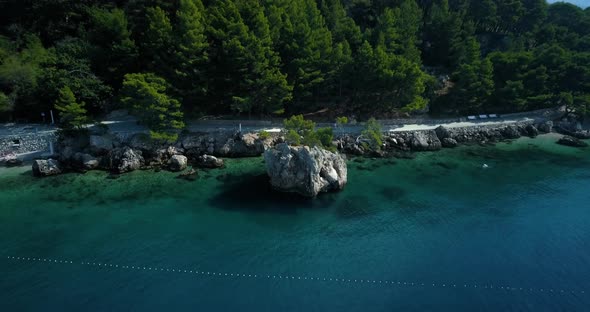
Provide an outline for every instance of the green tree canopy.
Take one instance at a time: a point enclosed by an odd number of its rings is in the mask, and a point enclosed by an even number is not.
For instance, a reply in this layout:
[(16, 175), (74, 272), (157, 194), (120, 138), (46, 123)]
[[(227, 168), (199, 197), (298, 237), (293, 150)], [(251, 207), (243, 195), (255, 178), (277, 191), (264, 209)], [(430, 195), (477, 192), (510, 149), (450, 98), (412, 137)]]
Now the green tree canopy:
[(137, 74), (126, 74), (121, 92), (121, 102), (128, 107), (129, 107), (133, 114), (137, 116), (142, 123), (148, 127), (152, 138), (157, 139), (175, 141), (178, 135), (178, 130), (185, 128), (180, 102), (168, 96), (166, 93), (168, 86), (167, 82), (162, 78), (150, 73), (144, 74), (139, 73)]
[(55, 103), (55, 108), (59, 113), (60, 126), (64, 129), (69, 130), (78, 130), (83, 128), (88, 121), (87, 113), (84, 102), (77, 102), (73, 92), (68, 86), (64, 86), (59, 92), (59, 96)]

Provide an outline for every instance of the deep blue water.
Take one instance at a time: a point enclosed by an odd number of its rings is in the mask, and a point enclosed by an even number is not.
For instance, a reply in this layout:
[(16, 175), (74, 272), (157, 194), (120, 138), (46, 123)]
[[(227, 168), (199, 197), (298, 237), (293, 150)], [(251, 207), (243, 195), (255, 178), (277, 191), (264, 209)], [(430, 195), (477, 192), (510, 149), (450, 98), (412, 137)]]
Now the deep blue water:
[[(552, 137), (488, 147), (468, 147), (418, 155), (415, 159), (349, 161), (349, 183), (345, 191), (308, 200), (269, 193), (261, 158), (229, 161), (226, 170), (201, 171), (198, 181), (177, 180), (172, 173), (135, 172), (112, 181), (101, 171), (34, 180), (27, 169), (4, 169), (0, 170), (0, 311), (397, 311), (589, 311), (590, 302), (590, 150), (556, 146)], [(491, 168), (481, 169), (483, 162)]]

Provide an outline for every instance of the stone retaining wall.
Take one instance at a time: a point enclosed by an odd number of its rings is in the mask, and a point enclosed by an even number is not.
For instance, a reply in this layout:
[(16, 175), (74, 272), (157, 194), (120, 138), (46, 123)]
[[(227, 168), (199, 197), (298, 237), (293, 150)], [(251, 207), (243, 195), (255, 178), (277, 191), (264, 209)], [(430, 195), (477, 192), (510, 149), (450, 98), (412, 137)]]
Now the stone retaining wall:
[(49, 146), (51, 141), (55, 145), (57, 138), (55, 133), (36, 133), (16, 134), (1, 136), (0, 139), (0, 156), (11, 154), (22, 154), (43, 151), (49, 151)]

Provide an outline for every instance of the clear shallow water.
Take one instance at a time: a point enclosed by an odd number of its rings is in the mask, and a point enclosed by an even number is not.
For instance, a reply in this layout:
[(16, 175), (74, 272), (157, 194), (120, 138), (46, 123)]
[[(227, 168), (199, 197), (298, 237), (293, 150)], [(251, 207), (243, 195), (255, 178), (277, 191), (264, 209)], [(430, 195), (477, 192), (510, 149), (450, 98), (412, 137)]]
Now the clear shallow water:
[[(269, 193), (261, 158), (229, 161), (225, 170), (202, 172), (196, 182), (174, 179), (174, 173), (135, 172), (110, 181), (105, 173), (94, 172), (41, 179), (32, 178), (28, 169), (1, 169), (0, 178), (0, 311), (158, 311), (162, 310), (249, 311), (585, 311), (590, 304), (590, 151), (556, 146), (552, 137), (487, 147), (470, 147), (420, 154), (414, 160), (379, 160), (349, 163), (349, 186), (341, 193), (324, 195), (314, 201)], [(13, 256), (73, 261), (69, 264), (8, 259)], [(87, 263), (146, 267), (146, 270), (104, 267)], [(217, 272), (222, 276), (179, 272), (171, 270)], [(490, 169), (480, 168), (486, 162)], [(248, 275), (237, 278), (236, 273)]]

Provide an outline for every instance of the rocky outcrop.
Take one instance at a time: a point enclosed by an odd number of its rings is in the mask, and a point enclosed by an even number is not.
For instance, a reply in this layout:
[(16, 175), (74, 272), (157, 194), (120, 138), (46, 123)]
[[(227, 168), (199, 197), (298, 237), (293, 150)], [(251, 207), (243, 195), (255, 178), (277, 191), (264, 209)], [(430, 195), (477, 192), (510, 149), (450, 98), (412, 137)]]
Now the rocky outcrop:
[(173, 155), (168, 162), (168, 169), (171, 171), (175, 172), (182, 171), (186, 169), (188, 164), (188, 160), (186, 156), (180, 155)]
[(43, 177), (61, 174), (62, 170), (61, 165), (58, 160), (52, 159), (42, 160), (44, 159), (33, 160), (32, 168), (34, 176)]
[(123, 173), (132, 171), (140, 169), (144, 163), (144, 159), (140, 151), (137, 151), (129, 147), (124, 147), (122, 148), (116, 148), (110, 151), (104, 159), (104, 163), (103, 167), (108, 170), (114, 171), (119, 173)]
[(530, 137), (534, 137), (533, 138), (539, 135), (539, 130), (532, 124), (530, 124), (525, 127), (526, 134)]
[(501, 131), (501, 132), (504, 138), (509, 139), (516, 139), (521, 137), (521, 133), (516, 125), (511, 125), (504, 127)]
[(299, 146), (295, 147), (290, 146), (285, 143), (281, 143), (272, 148), (267, 150), (264, 154), (265, 163), (272, 187), (276, 190), (283, 192), (290, 192), (299, 194), (306, 197), (314, 197), (320, 193), (330, 191), (341, 190), (347, 182), (347, 171), (346, 160), (342, 155), (335, 153), (316, 147)]
[(587, 147), (588, 145), (587, 143), (577, 138), (569, 136), (565, 136), (563, 137), (557, 141), (558, 144), (566, 146), (577, 147)]
[(381, 149), (377, 152), (370, 149), (361, 136), (356, 136), (346, 135), (339, 137), (337, 141), (339, 150), (347, 154), (362, 156), (360, 155), (375, 157), (389, 156), (402, 157), (407, 156), (409, 152), (428, 151), (435, 151), (443, 148), (453, 148), (463, 144), (483, 144), (497, 142), (510, 139), (516, 139), (522, 136), (527, 136), (534, 137), (541, 133), (548, 133), (552, 131), (554, 122), (548, 121), (537, 123), (530, 121), (525, 121), (506, 125), (481, 125), (449, 128), (440, 126), (433, 130), (395, 131), (383, 134), (383, 140), (384, 144)]
[(386, 141), (386, 148), (392, 148), (407, 151), (411, 150), (414, 151), (434, 151), (442, 149), (442, 144), (435, 130), (421, 130), (423, 131), (403, 132), (394, 132), (390, 133)]
[(553, 126), (554, 126), (552, 121), (544, 121), (546, 122), (542, 122), (537, 125), (537, 129), (541, 132), (546, 133), (551, 133), (553, 130)]
[(199, 156), (197, 160), (197, 164), (199, 167), (206, 168), (220, 168), (224, 166), (224, 162), (222, 159), (212, 156), (208, 155), (204, 154), (206, 155)]
[(458, 142), (454, 139), (449, 137), (445, 138), (444, 137), (441, 141), (443, 147), (448, 148), (453, 148), (458, 146)]

